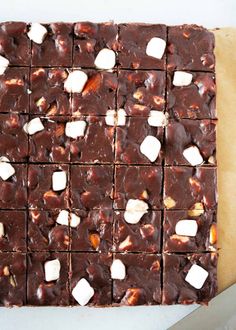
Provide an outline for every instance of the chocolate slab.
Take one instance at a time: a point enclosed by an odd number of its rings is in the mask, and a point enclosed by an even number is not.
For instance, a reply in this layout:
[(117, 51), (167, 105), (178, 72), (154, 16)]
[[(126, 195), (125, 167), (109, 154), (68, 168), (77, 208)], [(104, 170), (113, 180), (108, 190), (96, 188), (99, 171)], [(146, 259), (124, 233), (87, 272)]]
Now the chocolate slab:
[(130, 306), (139, 305), (146, 305), (161, 304), (161, 267), (160, 263), (161, 259), (159, 255), (143, 254), (115, 254), (113, 259), (118, 259), (122, 261), (125, 266), (126, 270), (126, 276), (124, 280), (113, 280), (113, 300), (115, 304), (120, 305), (126, 305)]
[[(94, 290), (94, 294), (87, 305), (94, 306), (104, 306), (111, 305), (112, 300), (111, 291), (112, 286), (110, 274), (110, 268), (112, 260), (112, 254), (84, 253), (71, 253), (71, 268), (70, 275), (71, 291), (82, 278), (86, 279)], [(71, 302), (73, 305), (78, 304), (71, 294)]]
[(165, 72), (157, 71), (148, 71), (138, 70), (134, 71), (120, 70), (118, 74), (118, 83), (117, 106), (119, 108), (124, 108), (127, 114), (131, 116), (145, 116), (149, 115), (151, 109), (163, 111), (165, 107)]
[(165, 133), (165, 165), (191, 165), (186, 159), (183, 155), (184, 150), (191, 146), (197, 146), (201, 155), (203, 159), (203, 164), (214, 166), (216, 162), (216, 126), (217, 122), (214, 120), (194, 120), (183, 119), (179, 120), (170, 120), (166, 128)]
[(0, 306), (10, 307), (15, 306), (22, 306), (26, 304), (26, 255), (22, 253), (11, 253), (5, 252), (7, 253), (0, 253)]
[(215, 59), (213, 51), (215, 43), (214, 38), (214, 34), (208, 30), (200, 26), (194, 25), (189, 25), (185, 25), (177, 26), (172, 26), (168, 28), (168, 36), (167, 59), (167, 70), (185, 70), (208, 71), (214, 71), (215, 65)]
[(160, 252), (161, 225), (161, 211), (150, 211), (142, 216), (141, 220), (136, 224), (130, 224), (125, 221), (124, 216), (124, 211), (114, 211), (114, 247), (115, 251), (120, 252), (146, 252), (153, 253)]
[[(192, 252), (211, 251), (216, 249), (217, 238), (216, 215), (216, 211), (214, 210), (207, 211), (202, 214), (198, 216), (192, 216), (191, 211), (183, 210), (173, 210), (165, 211), (163, 227), (163, 247), (165, 252)], [(175, 229), (177, 223), (181, 220), (187, 220), (191, 219), (196, 221), (198, 227), (196, 236), (185, 236), (177, 235)]]
[(127, 203), (129, 199), (139, 199), (143, 200), (148, 204), (150, 209), (158, 209), (162, 208), (162, 187), (163, 171), (161, 166), (128, 166), (116, 165), (115, 167), (114, 188), (115, 192), (114, 197), (114, 209), (125, 209)]
[[(205, 253), (203, 254), (174, 255), (164, 254), (163, 293), (163, 298), (162, 303), (170, 305), (171, 304), (187, 304), (196, 303), (207, 304), (209, 300), (213, 298), (216, 294), (217, 290), (216, 269), (217, 263), (217, 253)], [(208, 276), (206, 280), (201, 289), (196, 289), (191, 285), (184, 280), (190, 268), (195, 264), (203, 268), (208, 272)]]
[[(68, 265), (68, 253), (53, 253), (45, 252), (43, 253), (29, 253), (28, 256), (27, 279), (27, 302), (29, 305), (40, 306), (65, 306), (69, 305), (68, 276), (69, 272)], [(60, 263), (60, 275), (58, 279), (54, 281), (47, 282), (45, 279), (45, 273), (44, 266), (46, 261), (54, 260), (58, 259)]]
[(165, 64), (166, 58), (165, 53), (161, 59), (155, 58), (146, 54), (146, 48), (148, 43), (152, 38), (157, 37), (162, 39), (166, 42), (167, 34), (167, 29), (165, 25), (161, 24), (143, 24), (132, 23), (128, 24), (119, 24), (119, 44), (118, 59), (120, 68), (143, 69), (158, 69), (165, 70)]
[(73, 64), (74, 66), (87, 67), (95, 67), (94, 61), (97, 55), (102, 49), (107, 48), (116, 51), (117, 47), (117, 41), (118, 29), (117, 25), (111, 22), (101, 23), (96, 24), (91, 22), (77, 22), (74, 27), (74, 41), (73, 56), (74, 54)]

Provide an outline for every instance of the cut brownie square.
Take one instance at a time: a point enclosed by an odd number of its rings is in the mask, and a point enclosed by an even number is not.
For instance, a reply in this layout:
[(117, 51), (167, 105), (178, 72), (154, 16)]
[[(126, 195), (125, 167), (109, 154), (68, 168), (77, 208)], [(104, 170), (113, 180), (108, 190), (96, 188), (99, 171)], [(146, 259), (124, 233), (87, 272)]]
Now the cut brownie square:
[(208, 71), (214, 71), (215, 65), (215, 60), (213, 51), (215, 43), (214, 40), (214, 34), (208, 30), (200, 26), (194, 25), (183, 25), (179, 26), (172, 26), (168, 28), (168, 36), (167, 59), (167, 70), (185, 70)]
[[(165, 68), (166, 55), (165, 54), (165, 47), (167, 35), (167, 29), (165, 25), (161, 24), (143, 24), (132, 23), (128, 24), (119, 24), (119, 47), (118, 58), (119, 64), (121, 68), (142, 69), (159, 69), (164, 70)], [(155, 38), (151, 46), (150, 42), (153, 38)], [(152, 52), (148, 51), (150, 46), (151, 51)], [(147, 47), (149, 43), (149, 47)]]
[(142, 164), (146, 165), (152, 163), (160, 165), (162, 162), (162, 151), (160, 149), (163, 139), (163, 133), (164, 131), (162, 127), (156, 127), (150, 126), (148, 122), (148, 118), (138, 117), (127, 117), (125, 126), (119, 126), (116, 130), (116, 134), (115, 153), (116, 163), (131, 164)]
[(10, 113), (8, 114), (0, 114), (0, 155), (8, 158), (12, 162), (26, 162), (28, 158), (28, 137), (26, 133), (23, 128), (25, 124), (28, 120), (28, 115), (21, 115), (14, 113)]
[[(28, 229), (28, 247), (30, 251), (66, 251), (69, 247), (69, 229), (68, 225), (63, 225), (58, 223), (59, 215), (61, 211), (59, 210), (42, 211), (40, 210), (29, 210)], [(64, 212), (69, 212), (65, 210)]]
[(90, 22), (77, 22), (74, 27), (74, 56), (73, 65), (83, 67), (95, 67), (95, 60), (99, 52), (104, 48), (116, 51), (117, 47), (117, 43), (118, 29), (117, 25), (111, 22), (101, 23), (98, 24)]
[(217, 264), (217, 253), (205, 253), (203, 254), (192, 254), (184, 255), (164, 254), (163, 292), (163, 304), (187, 304), (198, 303), (205, 304), (217, 294), (217, 274), (216, 270)]
[(160, 252), (161, 225), (161, 211), (149, 211), (143, 215), (139, 223), (135, 224), (131, 224), (126, 222), (124, 216), (124, 211), (115, 211), (114, 216), (114, 247), (115, 251), (120, 252), (149, 252), (153, 253)]
[(48, 116), (59, 115), (68, 115), (71, 113), (70, 96), (64, 89), (64, 83), (68, 75), (67, 69), (63, 68), (32, 68), (30, 78), (31, 83), (30, 106), (30, 114), (43, 114)]
[(83, 305), (88, 303), (91, 306), (104, 306), (111, 305), (112, 300), (111, 295), (112, 284), (111, 281), (110, 268), (112, 260), (112, 254), (94, 253), (71, 253), (71, 267), (70, 271), (71, 277), (70, 279), (72, 295), (71, 293), (72, 304), (74, 305), (78, 303), (82, 305), (80, 298), (80, 293), (78, 289), (76, 289), (80, 287), (81, 280), (87, 284), (85, 285), (91, 287), (89, 291), (92, 291), (91, 298), (86, 303), (85, 300)]
[(21, 253), (10, 253), (0, 253), (0, 288), (1, 286), (0, 295), (0, 305), (5, 307), (16, 306), (22, 306), (26, 304), (26, 255)]
[(113, 166), (105, 165), (71, 165), (71, 197), (73, 208), (90, 210), (93, 209), (112, 209), (113, 187)]
[[(112, 246), (112, 237), (113, 215), (113, 210), (93, 210), (88, 212), (81, 210), (72, 210), (71, 218), (70, 222), (71, 232), (71, 251), (92, 251), (107, 252), (111, 250)], [(73, 222), (73, 213), (81, 219), (79, 224)]]
[(0, 250), (5, 251), (12, 252), (10, 251), (25, 252), (26, 250), (26, 229), (27, 215), (25, 211), (14, 211), (0, 210)]
[(69, 165), (52, 165), (30, 164), (28, 170), (28, 178), (29, 200), (29, 207), (33, 209), (60, 209), (68, 208), (69, 204)]
[[(184, 72), (176, 71), (168, 74), (167, 85), (167, 108), (168, 114), (172, 117), (180, 118), (199, 119), (216, 119), (216, 93), (215, 76), (213, 73), (201, 72)], [(181, 79), (189, 79), (184, 81)]]
[(0, 112), (5, 113), (13, 112), (20, 113), (29, 113), (29, 68), (21, 67), (15, 68), (17, 67), (8, 67), (4, 73), (0, 77)]
[(125, 267), (125, 276), (122, 280), (120, 279), (113, 279), (113, 303), (120, 305), (153, 305), (161, 303), (161, 268), (160, 264), (161, 258), (159, 255), (145, 254), (115, 254), (113, 259), (117, 260), (117, 259), (121, 261)]
[(171, 167), (164, 169), (164, 204), (167, 209), (190, 209), (193, 211), (192, 214), (202, 212), (203, 214), (203, 210), (215, 209), (217, 205), (216, 176), (216, 168), (209, 168), (199, 167), (195, 168), (179, 166), (180, 167), (176, 167)]
[(163, 232), (163, 246), (165, 252), (191, 252), (212, 251), (216, 249), (217, 236), (216, 217), (216, 211), (210, 210), (196, 216), (191, 215), (192, 211), (183, 210), (171, 210), (169, 211), (165, 211), (164, 217)]
[(28, 256), (27, 284), (27, 301), (29, 305), (33, 305), (38, 306), (42, 305), (47, 306), (65, 306), (69, 305), (69, 289), (68, 276), (69, 272), (68, 261), (68, 253), (56, 253), (42, 252), (40, 253), (29, 253)]
[(148, 204), (150, 209), (158, 209), (162, 208), (162, 187), (163, 171), (161, 166), (128, 166), (116, 165), (115, 168), (115, 181), (114, 208), (117, 209), (125, 209), (128, 201), (131, 199), (139, 199), (143, 200)]
[(27, 24), (23, 22), (5, 22), (0, 24), (0, 32), (1, 48), (0, 52), (2, 56), (8, 59), (11, 65), (22, 66), (29, 66), (31, 59), (31, 45), (30, 40), (27, 35)]
[[(165, 165), (199, 165), (203, 163), (209, 165), (214, 165), (216, 162), (216, 121), (212, 120), (194, 120), (183, 119), (179, 120), (170, 120), (166, 128), (165, 133), (166, 137), (165, 150)], [(184, 156), (187, 150), (195, 150), (199, 156), (199, 160), (197, 159), (195, 164), (195, 159), (194, 155)]]
[(124, 108), (128, 115), (135, 116), (145, 116), (149, 115), (152, 109), (163, 111), (165, 106), (165, 72), (157, 71), (143, 71), (139, 70), (135, 71), (126, 71), (120, 70), (118, 76), (118, 91), (117, 98), (118, 108)]
[(73, 24), (65, 23), (59, 23), (43, 24), (47, 31), (47, 33), (42, 43), (40, 44), (32, 42), (32, 66), (72, 66), (72, 54), (73, 38), (72, 34), (73, 30)]

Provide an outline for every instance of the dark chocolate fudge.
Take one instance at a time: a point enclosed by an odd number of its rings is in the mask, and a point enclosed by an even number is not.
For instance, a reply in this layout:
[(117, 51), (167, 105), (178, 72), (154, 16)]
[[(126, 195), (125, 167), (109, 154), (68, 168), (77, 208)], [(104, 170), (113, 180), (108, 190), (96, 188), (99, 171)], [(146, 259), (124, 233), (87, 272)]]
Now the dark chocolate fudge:
[[(209, 300), (215, 296), (217, 291), (217, 281), (216, 277), (217, 257), (217, 253), (206, 253), (202, 254), (190, 254), (184, 255), (164, 254), (163, 290), (163, 295), (162, 304), (190, 304), (194, 303), (207, 304)], [(201, 288), (199, 290), (186, 281), (186, 277), (190, 269), (194, 265), (199, 266), (209, 273)], [(195, 281), (199, 279), (200, 275), (199, 272), (201, 269), (197, 268), (195, 272)]]
[(147, 116), (152, 109), (163, 111), (165, 106), (165, 72), (157, 71), (145, 71), (141, 70), (131, 71), (126, 71), (120, 70), (118, 76), (118, 82), (117, 105), (118, 108), (124, 108), (127, 114), (131, 116)]

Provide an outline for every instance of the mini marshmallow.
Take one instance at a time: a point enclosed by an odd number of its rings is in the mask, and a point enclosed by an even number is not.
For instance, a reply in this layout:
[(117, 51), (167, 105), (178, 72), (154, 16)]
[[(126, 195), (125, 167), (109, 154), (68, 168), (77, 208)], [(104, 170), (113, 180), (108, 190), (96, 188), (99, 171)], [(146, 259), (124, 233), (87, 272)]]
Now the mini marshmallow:
[(55, 171), (52, 175), (52, 187), (53, 191), (60, 191), (65, 189), (66, 188), (67, 180), (67, 176), (65, 171)]
[(114, 279), (123, 280), (125, 278), (126, 274), (126, 270), (125, 266), (121, 260), (120, 259), (116, 259), (115, 261), (114, 259), (110, 268), (111, 274), (111, 278)]
[(157, 158), (159, 154), (161, 148), (161, 144), (159, 140), (156, 137), (152, 136), (148, 135), (150, 136), (146, 136), (140, 146), (140, 152), (144, 155), (152, 162), (154, 162)]
[(65, 225), (68, 226), (69, 224), (69, 212), (65, 210), (61, 210), (56, 220), (57, 223), (61, 225)]
[(161, 59), (165, 51), (166, 45), (166, 41), (162, 39), (157, 37), (153, 37), (148, 43), (146, 49), (146, 54), (149, 56), (151, 56), (158, 59)]
[(197, 231), (198, 229), (198, 225), (196, 220), (181, 220), (177, 222), (175, 227), (175, 231), (177, 235), (185, 236), (189, 236), (193, 237), (196, 236)]
[(44, 265), (45, 275), (45, 279), (47, 282), (54, 281), (58, 279), (59, 279), (60, 275), (60, 267), (61, 269), (60, 261), (57, 259), (53, 259), (55, 260), (46, 261)]
[(77, 139), (79, 137), (83, 137), (85, 132), (86, 126), (86, 122), (82, 120), (78, 120), (78, 121), (67, 122), (66, 124), (65, 131), (65, 135), (74, 139)]
[(183, 155), (188, 162), (193, 166), (199, 165), (203, 163), (203, 159), (198, 148), (199, 147), (194, 146), (190, 146), (192, 147), (189, 147), (183, 151)]
[(40, 131), (44, 130), (44, 127), (40, 119), (41, 118), (34, 118), (23, 126), (23, 129), (27, 134), (32, 135)]
[(203, 268), (195, 264), (193, 265), (192, 265), (188, 272), (187, 276), (185, 277), (185, 281), (189, 283), (192, 286), (197, 289), (201, 289), (205, 282), (208, 276), (208, 272)]
[(113, 68), (115, 66), (116, 62), (116, 55), (114, 51), (107, 48), (103, 48), (98, 54), (94, 62), (95, 66), (100, 69), (104, 69), (108, 70)]
[(126, 113), (124, 109), (118, 109), (117, 116), (117, 126), (125, 126), (126, 122)]
[(9, 60), (4, 57), (0, 55), (0, 75), (4, 74), (4, 73), (6, 70), (9, 64)]
[(168, 121), (166, 115), (161, 111), (151, 110), (148, 119), (148, 123), (150, 126), (157, 127), (163, 127), (167, 125)]
[(106, 114), (105, 121), (108, 126), (114, 126), (116, 122), (116, 111), (114, 110), (107, 110)]
[(0, 162), (10, 162), (10, 161), (7, 157), (3, 156), (0, 157)]
[(179, 87), (183, 86), (187, 86), (191, 84), (193, 75), (190, 73), (185, 72), (181, 71), (176, 71), (174, 72), (173, 85)]
[(72, 228), (76, 228), (80, 223), (80, 217), (73, 213), (71, 213), (70, 225)]
[(126, 209), (124, 213), (124, 218), (127, 223), (133, 224), (137, 224), (145, 213), (147, 213), (148, 208), (148, 204), (145, 202), (141, 200), (135, 199), (129, 199), (126, 205)]
[(40, 44), (42, 43), (47, 33), (47, 29), (42, 25), (38, 23), (32, 23), (30, 29), (30, 30), (27, 34), (30, 40), (34, 41), (35, 43)]
[(84, 278), (81, 278), (72, 291), (72, 294), (75, 299), (81, 306), (85, 306), (90, 300), (94, 295), (94, 290), (90, 285), (88, 281)]
[(81, 93), (88, 79), (88, 77), (86, 73), (80, 70), (76, 70), (74, 71), (69, 73), (68, 77), (67, 78), (64, 83), (64, 89), (69, 93)]
[(0, 238), (4, 236), (5, 234), (4, 230), (4, 226), (3, 223), (0, 222)]
[(5, 161), (1, 161), (0, 164), (0, 177), (5, 181), (11, 177), (11, 176), (15, 174), (15, 170), (13, 166), (9, 163)]

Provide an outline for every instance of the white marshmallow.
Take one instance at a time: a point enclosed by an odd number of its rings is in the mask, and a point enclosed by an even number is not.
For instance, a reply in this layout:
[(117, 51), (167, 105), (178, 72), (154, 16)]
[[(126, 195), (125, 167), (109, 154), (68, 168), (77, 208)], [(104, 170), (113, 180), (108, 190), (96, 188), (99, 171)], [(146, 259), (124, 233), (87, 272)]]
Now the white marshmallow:
[(56, 220), (57, 223), (61, 225), (64, 225), (69, 226), (69, 212), (65, 210), (61, 210)]
[(66, 124), (65, 131), (65, 135), (74, 139), (78, 138), (79, 137), (83, 137), (85, 132), (86, 126), (86, 122), (82, 120), (78, 120), (78, 121), (67, 122)]
[(44, 130), (44, 127), (40, 119), (41, 118), (35, 118), (33, 119), (24, 125), (23, 128), (24, 130), (27, 134), (32, 135), (40, 131)]
[(76, 228), (80, 223), (80, 217), (73, 213), (71, 213), (70, 225), (72, 228)]
[(183, 86), (187, 86), (191, 84), (193, 75), (190, 73), (185, 72), (181, 71), (176, 71), (174, 72), (173, 85), (179, 87)]
[(32, 23), (30, 29), (30, 30), (27, 34), (30, 40), (34, 41), (35, 43), (40, 44), (42, 43), (47, 33), (47, 29), (42, 25), (38, 23)]
[(114, 110), (107, 110), (106, 114), (105, 121), (108, 126), (114, 126), (116, 122), (116, 111)]
[(124, 218), (127, 223), (133, 224), (137, 224), (145, 213), (147, 213), (148, 208), (148, 204), (145, 202), (141, 200), (135, 199), (129, 199), (126, 205), (126, 209), (124, 213)]
[(88, 77), (86, 73), (80, 70), (76, 70), (74, 71), (69, 73), (68, 77), (67, 78), (64, 83), (64, 89), (69, 93), (81, 93), (88, 79)]
[(0, 177), (5, 181), (11, 177), (11, 176), (15, 174), (15, 170), (13, 166), (9, 163), (5, 161), (1, 161), (0, 164)]
[(166, 44), (165, 40), (162, 39), (157, 37), (153, 37), (148, 43), (146, 49), (146, 54), (149, 56), (151, 56), (158, 59), (161, 59), (165, 51), (166, 45)]
[(196, 236), (197, 230), (198, 230), (198, 226), (197, 221), (193, 220), (181, 220), (177, 222), (175, 227), (175, 231), (177, 235), (185, 236), (189, 236), (193, 237)]
[(55, 171), (52, 175), (52, 187), (53, 191), (60, 191), (65, 189), (66, 188), (67, 180), (67, 176), (65, 171)]
[(125, 126), (126, 122), (126, 113), (124, 109), (118, 109), (117, 116), (117, 126)]
[(4, 226), (3, 223), (0, 222), (0, 238), (4, 236), (5, 234), (4, 230)]
[(144, 155), (152, 162), (154, 162), (157, 158), (159, 154), (161, 148), (161, 144), (159, 140), (156, 137), (152, 136), (148, 135), (150, 136), (146, 136), (140, 146), (140, 152)]
[(166, 116), (162, 111), (152, 110), (151, 109), (148, 119), (148, 123), (150, 126), (157, 127), (163, 127), (167, 125), (168, 121)]
[(198, 147), (194, 146), (192, 146), (187, 148), (183, 151), (183, 155), (188, 162), (193, 166), (199, 165), (203, 163), (203, 159), (199, 151)]
[(192, 265), (188, 272), (187, 276), (185, 277), (185, 281), (189, 283), (192, 286), (197, 289), (201, 289), (205, 282), (208, 276), (208, 272), (203, 268), (195, 264), (193, 265)]
[(105, 48), (101, 50), (96, 57), (95, 61), (94, 62), (95, 66), (100, 69), (104, 69), (108, 70), (113, 68), (115, 66), (116, 62), (116, 55), (114, 51), (107, 48)]
[(0, 162), (10, 162), (10, 161), (7, 157), (3, 156), (0, 157)]
[(76, 285), (72, 291), (72, 294), (75, 299), (81, 306), (85, 306), (90, 300), (93, 296), (94, 294), (94, 290), (90, 285), (88, 281), (84, 278), (82, 278)]
[(60, 275), (60, 267), (61, 269), (60, 261), (57, 259), (53, 259), (55, 260), (46, 261), (44, 265), (45, 275), (45, 279), (47, 282), (54, 281), (58, 279), (59, 279)]
[(9, 60), (4, 57), (0, 55), (0, 75), (4, 74), (4, 73), (7, 68), (9, 64)]
[(111, 278), (114, 279), (123, 280), (125, 278), (126, 274), (126, 270), (125, 266), (121, 260), (119, 259), (114, 259), (110, 268), (111, 274)]

